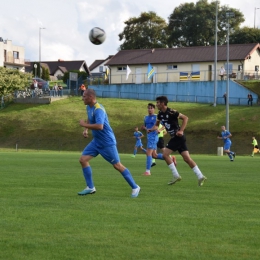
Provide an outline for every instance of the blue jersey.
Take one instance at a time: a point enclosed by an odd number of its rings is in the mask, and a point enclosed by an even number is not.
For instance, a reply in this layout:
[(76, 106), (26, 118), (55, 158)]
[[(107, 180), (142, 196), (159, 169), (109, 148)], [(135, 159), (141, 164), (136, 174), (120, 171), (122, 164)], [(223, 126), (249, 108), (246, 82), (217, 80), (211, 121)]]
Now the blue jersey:
[(231, 142), (230, 138), (225, 138), (231, 134), (228, 130), (223, 131), (221, 132), (222, 138), (225, 144), (226, 143)]
[(136, 137), (136, 141), (140, 140), (140, 136), (141, 137), (144, 135), (139, 131), (135, 131), (134, 134), (135, 139)]
[[(146, 116), (145, 116), (144, 120), (144, 124), (147, 129), (151, 129), (155, 124), (157, 119), (157, 115), (148, 115)], [(148, 141), (151, 137), (152, 139), (156, 136), (158, 136), (157, 131), (153, 131), (147, 134)]]
[(97, 102), (93, 107), (88, 106), (87, 104), (86, 109), (87, 113), (90, 124), (103, 124), (103, 129), (101, 130), (92, 130), (93, 139), (98, 147), (100, 147), (116, 145), (116, 139), (113, 131), (109, 124), (108, 116), (107, 115), (105, 109), (102, 105)]

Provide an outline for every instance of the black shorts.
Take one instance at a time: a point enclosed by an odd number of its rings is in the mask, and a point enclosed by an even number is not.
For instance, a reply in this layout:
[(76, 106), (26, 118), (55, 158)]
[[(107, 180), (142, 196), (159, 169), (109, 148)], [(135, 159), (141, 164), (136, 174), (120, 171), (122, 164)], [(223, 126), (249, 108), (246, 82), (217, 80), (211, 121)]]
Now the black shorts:
[(180, 137), (176, 136), (173, 136), (175, 137), (171, 138), (169, 142), (166, 146), (166, 148), (167, 148), (173, 151), (177, 151), (181, 154), (184, 151), (188, 151), (188, 149), (186, 145), (186, 138), (184, 135)]
[(159, 139), (157, 143), (157, 147), (160, 149), (162, 149), (166, 146), (164, 146), (164, 141), (163, 137), (159, 137)]

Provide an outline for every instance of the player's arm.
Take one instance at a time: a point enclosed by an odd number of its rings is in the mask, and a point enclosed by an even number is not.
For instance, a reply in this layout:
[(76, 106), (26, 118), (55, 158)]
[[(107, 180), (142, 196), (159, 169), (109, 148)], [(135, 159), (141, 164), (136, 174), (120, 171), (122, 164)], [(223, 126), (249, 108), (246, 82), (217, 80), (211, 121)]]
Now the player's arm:
[(183, 133), (187, 125), (188, 121), (188, 117), (183, 114), (179, 113), (179, 114), (178, 118), (182, 120), (182, 124), (179, 131), (177, 131), (176, 135), (179, 136), (183, 136)]
[(157, 131), (160, 124), (160, 120), (157, 119), (157, 120), (153, 127), (149, 129), (147, 129), (147, 132)]
[[(159, 133), (165, 130), (165, 126), (161, 125), (160, 129), (159, 127), (157, 131)], [(159, 126), (160, 126), (160, 125), (159, 124)], [(164, 135), (165, 135), (165, 134), (164, 133)]]
[(81, 124), (79, 125), (88, 129), (95, 130), (103, 130), (103, 126), (105, 125), (102, 124), (96, 124), (98, 123), (94, 124), (90, 124), (88, 121), (88, 119), (87, 121), (85, 120), (80, 120), (79, 124)]
[(105, 115), (104, 111), (101, 109), (96, 109), (94, 113), (95, 113), (96, 123), (92, 124), (88, 121), (90, 120), (80, 120), (79, 124), (81, 124), (79, 125), (88, 129), (95, 130), (103, 130)]

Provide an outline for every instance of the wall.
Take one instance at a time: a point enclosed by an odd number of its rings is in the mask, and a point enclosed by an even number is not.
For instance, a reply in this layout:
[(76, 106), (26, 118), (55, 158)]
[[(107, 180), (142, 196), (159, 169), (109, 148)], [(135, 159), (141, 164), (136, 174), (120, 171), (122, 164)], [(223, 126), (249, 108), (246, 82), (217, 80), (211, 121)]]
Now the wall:
[[(157, 96), (164, 95), (168, 97), (169, 101), (182, 102), (190, 102), (205, 103), (214, 104), (214, 82), (200, 82), (173, 82), (169, 83), (135, 84), (110, 85), (88, 86), (94, 89), (99, 97), (110, 98), (122, 98), (126, 99), (149, 100), (155, 100)], [(231, 80), (229, 82), (229, 104), (234, 105), (247, 105), (247, 96), (249, 92), (246, 88)], [(227, 81), (217, 81), (217, 104), (224, 104), (223, 94), (226, 92)], [(253, 103), (256, 104), (258, 99), (258, 94), (251, 93), (253, 97)]]

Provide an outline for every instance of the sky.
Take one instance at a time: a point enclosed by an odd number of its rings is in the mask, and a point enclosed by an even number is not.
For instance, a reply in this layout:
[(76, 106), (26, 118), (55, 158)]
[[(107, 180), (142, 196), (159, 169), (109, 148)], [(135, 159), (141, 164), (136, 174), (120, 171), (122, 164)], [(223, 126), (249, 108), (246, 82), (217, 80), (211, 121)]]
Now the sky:
[[(13, 45), (23, 46), (25, 49), (25, 60), (38, 61), (40, 56), (39, 49), (41, 49), (41, 61), (55, 61), (59, 59), (66, 60), (85, 60), (89, 67), (96, 60), (105, 59), (110, 55), (115, 55), (123, 41), (119, 41), (118, 35), (122, 32), (125, 26), (124, 22), (133, 17), (139, 17), (142, 12), (146, 12), (153, 11), (168, 22), (168, 18), (175, 8), (184, 3), (196, 2), (198, 1), (164, 0), (159, 1), (151, 0), (63, 0), (0, 0), (0, 36), (5, 40), (12, 40)], [(256, 27), (260, 28), (260, 4), (259, 0), (250, 0), (246, 1), (232, 0), (219, 1), (221, 6), (226, 5), (233, 8), (238, 9), (244, 14), (245, 20), (242, 26), (254, 27), (254, 20)], [(89, 32), (94, 27), (100, 27), (106, 31), (106, 41), (101, 45), (93, 45), (89, 40), (88, 36)]]

